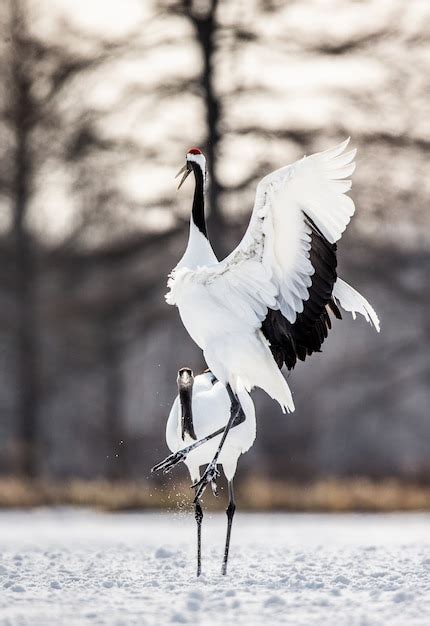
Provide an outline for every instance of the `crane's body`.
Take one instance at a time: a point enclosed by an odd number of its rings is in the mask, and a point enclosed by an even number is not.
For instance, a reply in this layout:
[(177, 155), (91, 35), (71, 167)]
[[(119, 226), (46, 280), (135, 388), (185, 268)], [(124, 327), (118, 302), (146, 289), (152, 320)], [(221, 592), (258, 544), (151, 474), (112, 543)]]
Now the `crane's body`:
[[(174, 401), (167, 421), (166, 434), (166, 443), (173, 454), (187, 446), (192, 445), (195, 441), (203, 439), (212, 433), (225, 427), (230, 415), (231, 401), (224, 385), (215, 379), (211, 372), (205, 372), (195, 377), (192, 389), (192, 420), (195, 439), (187, 432), (182, 433), (182, 408), (179, 394)], [(239, 456), (249, 450), (255, 440), (256, 428), (255, 409), (249, 394), (245, 393), (240, 396), (241, 403), (245, 414), (245, 419), (231, 430), (218, 459), (218, 464), (223, 466), (224, 473), (228, 481), (233, 480)], [(214, 456), (219, 445), (222, 434), (220, 434), (191, 451), (184, 462), (188, 468), (192, 482), (197, 482), (200, 477), (200, 467), (210, 463)]]
[[(234, 392), (238, 393), (243, 389), (250, 391), (253, 387), (258, 386), (265, 390), (271, 397), (277, 399), (283, 407), (293, 411), (294, 405), (288, 385), (273, 358), (267, 341), (260, 330), (251, 326), (246, 330), (246, 325), (239, 315), (231, 315), (231, 312), (208, 294), (203, 285), (196, 284), (187, 289), (187, 274), (183, 274), (175, 285), (180, 293), (176, 301), (183, 324), (194, 341), (202, 350), (206, 362), (211, 364), (211, 370), (220, 382), (224, 385), (230, 384)], [(194, 306), (198, 301), (199, 307)]]

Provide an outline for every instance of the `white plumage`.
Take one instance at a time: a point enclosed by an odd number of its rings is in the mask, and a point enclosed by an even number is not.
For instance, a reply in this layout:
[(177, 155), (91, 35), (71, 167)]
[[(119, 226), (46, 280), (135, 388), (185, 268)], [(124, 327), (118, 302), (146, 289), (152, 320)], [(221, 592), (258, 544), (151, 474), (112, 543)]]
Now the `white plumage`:
[[(213, 384), (213, 376), (209, 371), (195, 377), (192, 389), (192, 421), (197, 440), (201, 440), (219, 429), (225, 427), (230, 416), (231, 401), (224, 385), (217, 381)], [(242, 391), (239, 397), (246, 419), (241, 423), (231, 429), (218, 459), (218, 464), (222, 465), (227, 480), (231, 481), (235, 474), (239, 456), (248, 450), (254, 443), (256, 432), (256, 425), (254, 404), (248, 393)], [(182, 415), (180, 399), (178, 394), (173, 403), (166, 426), (166, 440), (169, 450), (174, 453), (194, 443), (194, 439), (187, 433), (182, 438)], [(200, 466), (208, 464), (212, 461), (220, 442), (221, 434), (190, 451), (184, 461), (189, 471), (192, 482), (197, 482), (200, 477)]]
[(368, 301), (342, 279), (338, 278), (333, 289), (333, 295), (336, 301), (338, 301), (342, 308), (352, 314), (353, 319), (356, 319), (356, 314), (359, 313), (365, 317), (366, 321), (373, 325), (378, 332), (380, 331), (380, 324), (379, 319), (375, 311)]

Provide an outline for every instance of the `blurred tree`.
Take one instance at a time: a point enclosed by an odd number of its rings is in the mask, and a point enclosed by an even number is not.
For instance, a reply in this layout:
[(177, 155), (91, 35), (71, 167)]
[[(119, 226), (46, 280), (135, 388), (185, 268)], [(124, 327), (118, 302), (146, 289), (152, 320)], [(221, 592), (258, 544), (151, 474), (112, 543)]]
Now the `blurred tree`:
[[(226, 224), (225, 206), (228, 196), (237, 196), (264, 174), (270, 166), (267, 159), (254, 163), (244, 179), (229, 185), (222, 182), (219, 170), (222, 139), (227, 135), (246, 136), (252, 135), (258, 138), (268, 138), (271, 134), (267, 128), (255, 126), (238, 129), (232, 127), (229, 120), (229, 109), (234, 101), (247, 95), (255, 96), (266, 91), (257, 85), (246, 86), (239, 72), (235, 71), (236, 55), (251, 46), (260, 46), (263, 38), (258, 28), (259, 20), (255, 20), (253, 9), (246, 3), (231, 4), (217, 0), (158, 0), (157, 8), (187, 21), (192, 26), (190, 45), (197, 45), (201, 59), (200, 71), (197, 78), (198, 89), (191, 80), (186, 87), (199, 95), (203, 105), (205, 130), (204, 147), (209, 175), (208, 200), (210, 211), (208, 219), (211, 239), (215, 250), (220, 258), (230, 251), (231, 235), (224, 228)], [(305, 131), (298, 132), (281, 130), (271, 132), (283, 139), (289, 139), (303, 146), (309, 146), (309, 134)], [(261, 20), (279, 10), (282, 3), (276, 2), (261, 2), (256, 9)], [(230, 75), (230, 80), (220, 88), (217, 68), (222, 58)]]
[[(83, 9), (77, 21), (52, 17), (61, 3), (12, 1), (0, 3), (1, 32), (0, 45), (0, 201), (10, 214), (1, 215), (1, 338), (13, 333), (17, 357), (16, 389), (20, 404), (2, 422), (16, 415), (20, 470), (30, 475), (45, 467), (57, 476), (101, 474), (116, 478), (141, 474), (163, 451), (162, 435), (166, 409), (173, 393), (176, 367), (200, 358), (179, 323), (176, 312), (163, 304), (164, 277), (180, 256), (188, 229), (175, 210), (182, 202), (188, 218), (187, 192), (175, 197), (172, 177), (188, 141), (204, 142), (210, 174), (211, 233), (218, 255), (229, 250), (247, 221), (257, 179), (273, 167), (350, 134), (366, 149), (354, 180), (354, 197), (361, 208), (351, 228), (364, 224), (364, 244), (355, 236), (346, 253), (352, 276), (367, 295), (380, 291), (393, 328), (377, 339), (387, 345), (364, 366), (376, 338), (358, 323), (353, 328), (362, 357), (351, 361), (345, 396), (363, 398), (363, 408), (350, 404), (332, 384), (338, 379), (342, 341), (335, 342), (349, 323), (339, 324), (321, 362), (309, 365), (318, 393), (310, 394), (303, 368), (293, 374), (300, 419), (273, 421), (277, 408), (263, 398), (260, 412), (266, 418), (255, 449), (272, 472), (308, 477), (326, 467), (364, 473), (369, 454), (357, 444), (377, 422), (366, 402), (377, 396), (378, 414), (397, 414), (399, 425), (405, 411), (386, 387), (402, 390), (395, 365), (409, 352), (423, 362), (423, 373), (414, 379), (416, 404), (407, 410), (419, 423), (427, 362), (422, 320), (415, 312), (425, 296), (424, 260), (400, 261), (395, 284), (387, 285), (396, 252), (377, 253), (378, 240), (394, 232), (393, 223), (407, 223), (399, 240), (421, 223), (424, 238), (428, 219), (426, 181), (428, 138), (420, 109), (426, 93), (425, 20), (407, 18), (406, 4), (393, 0), (400, 12), (389, 7), (370, 18), (367, 4), (341, 1), (335, 20), (314, 9), (317, 3), (297, 1), (155, 0), (145, 18), (118, 37), (107, 28), (102, 35), (86, 29)], [(387, 353), (393, 368), (383, 388), (366, 392), (385, 370)], [(393, 443), (389, 467), (396, 468), (399, 447)], [(344, 445), (353, 422), (358, 430), (352, 444)], [(139, 365), (137, 376), (131, 375), (130, 352)], [(375, 447), (374, 474), (382, 469)], [(127, 14), (127, 3), (112, 2), (122, 13)], [(381, 442), (391, 428), (381, 425)], [(410, 311), (411, 291), (417, 306)], [(3, 391), (10, 385), (0, 376)], [(336, 461), (344, 449), (343, 465)], [(5, 368), (16, 367), (12, 357)]]
[(200, 94), (204, 107), (205, 129), (204, 150), (207, 157), (207, 165), (209, 177), (208, 200), (210, 210), (208, 221), (211, 232), (211, 240), (217, 253), (222, 257), (226, 252), (225, 243), (222, 234), (224, 218), (221, 208), (221, 198), (222, 188), (218, 171), (219, 147), (221, 136), (220, 126), (222, 115), (222, 104), (220, 95), (215, 85), (215, 62), (220, 31), (220, 24), (217, 14), (219, 0), (209, 0), (203, 3), (192, 0), (160, 0), (158, 6), (162, 9), (187, 20), (191, 24), (195, 42), (198, 46), (202, 62), (198, 80)]
[[(86, 177), (80, 180), (75, 192), (79, 202), (90, 195), (93, 202), (90, 212), (82, 201), (83, 210), (76, 214), (72, 228), (57, 244), (57, 249), (69, 250), (79, 242), (86, 229), (92, 228), (98, 217), (100, 223), (106, 220), (105, 208), (111, 205), (114, 191), (108, 184), (109, 172), (98, 166), (100, 154), (113, 152), (120, 147), (100, 138), (95, 130), (96, 112), (84, 108), (76, 110), (73, 126), (67, 124), (74, 101), (67, 98), (67, 90), (78, 77), (106, 62), (115, 51), (119, 54), (124, 43), (94, 42), (89, 53), (78, 55), (64, 43), (47, 41), (32, 31), (32, 6), (25, 0), (10, 0), (2, 9), (1, 25), (5, 51), (1, 79), (3, 83), (2, 124), (4, 133), (11, 141), (5, 144), (2, 156), (2, 193), (11, 212), (10, 227), (7, 239), (14, 258), (13, 283), (17, 311), (12, 323), (16, 348), (16, 440), (12, 446), (13, 466), (19, 473), (33, 477), (37, 475), (40, 450), (38, 422), (44, 387), (42, 376), (41, 329), (39, 287), (41, 275), (53, 258), (49, 252), (50, 242), (46, 240), (31, 210), (45, 184), (45, 167), (57, 163), (85, 163)], [(107, 386), (106, 417), (108, 433), (118, 429), (113, 426), (120, 390), (117, 376), (119, 353), (113, 347), (116, 337), (101, 324), (101, 337), (106, 339), (103, 354), (108, 365), (106, 369)], [(70, 271), (64, 267), (64, 281)], [(90, 153), (93, 159), (85, 158)]]
[(32, 63), (37, 57), (39, 51), (28, 36), (26, 20), (21, 2), (11, 0), (9, 4), (10, 14), (9, 99), (4, 113), (14, 139), (12, 151), (9, 193), (12, 201), (12, 214), (11, 237), (14, 246), (17, 312), (16, 319), (18, 416), (17, 464), (22, 473), (32, 476), (36, 474), (36, 450), (37, 420), (39, 401), (38, 352), (38, 336), (36, 307), (37, 289), (36, 255), (33, 242), (27, 228), (26, 218), (33, 189), (34, 167), (34, 156), (31, 135), (37, 122), (37, 109), (33, 89)]

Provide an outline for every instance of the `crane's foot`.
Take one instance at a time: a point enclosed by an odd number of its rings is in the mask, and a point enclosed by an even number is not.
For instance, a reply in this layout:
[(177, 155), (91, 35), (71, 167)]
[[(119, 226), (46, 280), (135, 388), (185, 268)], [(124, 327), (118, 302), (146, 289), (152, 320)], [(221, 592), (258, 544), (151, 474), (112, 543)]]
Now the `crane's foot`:
[(192, 487), (196, 489), (196, 493), (195, 495), (194, 502), (200, 498), (204, 492), (209, 483), (212, 485), (212, 490), (215, 496), (217, 494), (216, 485), (216, 479), (220, 476), (220, 472), (217, 468), (217, 461), (212, 461), (207, 467), (200, 480), (193, 484)]
[(163, 473), (168, 473), (177, 465), (181, 462), (185, 461), (187, 457), (187, 452), (184, 450), (171, 454), (162, 461), (154, 466), (151, 470), (152, 473), (159, 471), (163, 471)]

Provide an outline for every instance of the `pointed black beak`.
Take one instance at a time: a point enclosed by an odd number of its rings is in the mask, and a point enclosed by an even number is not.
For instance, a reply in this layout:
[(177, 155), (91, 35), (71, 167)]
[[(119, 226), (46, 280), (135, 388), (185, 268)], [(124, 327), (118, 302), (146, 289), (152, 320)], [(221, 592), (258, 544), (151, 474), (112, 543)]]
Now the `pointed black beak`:
[(176, 178), (178, 178), (181, 174), (183, 175), (180, 181), (177, 189), (179, 190), (182, 185), (190, 173), (191, 170), (188, 165), (187, 161), (186, 164), (180, 169), (175, 177)]

